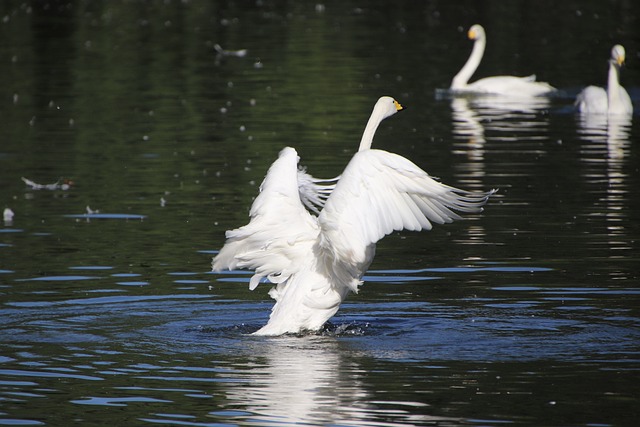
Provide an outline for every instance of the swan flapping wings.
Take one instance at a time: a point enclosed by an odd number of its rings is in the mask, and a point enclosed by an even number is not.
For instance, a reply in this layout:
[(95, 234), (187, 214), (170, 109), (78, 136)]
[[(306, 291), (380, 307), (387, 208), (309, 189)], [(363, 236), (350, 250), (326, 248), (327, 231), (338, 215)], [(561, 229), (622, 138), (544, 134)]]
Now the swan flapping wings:
[(439, 183), (406, 158), (386, 151), (370, 149), (373, 136), (380, 122), (403, 108), (394, 98), (382, 97), (378, 101), (364, 131), (359, 150), (351, 160), (340, 177), (332, 180), (316, 179), (298, 167), (299, 158), (295, 149), (288, 147), (281, 151), (278, 158), (270, 167), (250, 211), (250, 222), (244, 226), (226, 233), (227, 241), (213, 261), (213, 270), (243, 268), (255, 270), (249, 289), (253, 289), (265, 278), (275, 285), (269, 293), (276, 300), (268, 324), (255, 333), (262, 335), (275, 335), (320, 329), (350, 292), (357, 292), (363, 275), (373, 259), (376, 241), (395, 230), (430, 230), (433, 223), (443, 224), (461, 218), (458, 213), (479, 212), (493, 191), (472, 193)]

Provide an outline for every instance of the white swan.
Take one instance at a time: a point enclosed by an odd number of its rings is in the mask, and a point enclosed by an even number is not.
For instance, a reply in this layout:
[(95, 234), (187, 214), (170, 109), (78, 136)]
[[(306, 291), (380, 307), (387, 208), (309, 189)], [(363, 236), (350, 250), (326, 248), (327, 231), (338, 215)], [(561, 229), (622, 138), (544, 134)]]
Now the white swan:
[[(439, 183), (406, 158), (381, 150), (370, 149), (374, 134), (380, 122), (403, 108), (397, 101), (390, 97), (382, 97), (376, 103), (361, 140), (358, 152), (354, 155), (335, 185), (315, 179), (298, 169), (299, 158), (294, 148), (284, 148), (269, 169), (250, 211), (250, 222), (244, 226), (226, 233), (227, 241), (212, 263), (212, 270), (243, 268), (256, 270), (250, 282), (252, 291), (264, 277), (276, 285), (268, 292), (276, 301), (268, 323), (254, 334), (260, 335), (276, 335), (318, 330), (336, 313), (340, 304), (350, 292), (357, 292), (363, 275), (374, 257), (376, 241), (395, 230), (414, 230), (431, 229), (433, 223), (448, 223), (461, 217), (452, 211), (479, 212), (492, 192), (472, 193)], [(305, 200), (314, 200), (321, 209), (316, 217), (304, 207)]]
[(524, 77), (508, 76), (497, 76), (484, 78), (471, 83), (467, 83), (476, 70), (480, 63), (483, 56), (486, 44), (486, 36), (484, 28), (480, 24), (475, 24), (468, 30), (468, 38), (474, 41), (472, 53), (463, 67), (453, 79), (450, 88), (451, 90), (456, 92), (480, 94), (510, 96), (523, 98), (547, 95), (557, 90), (546, 82), (535, 82), (536, 76), (532, 75)]
[(625, 50), (623, 46), (619, 45), (614, 45), (611, 51), (611, 57), (609, 61), (609, 65), (607, 89), (595, 86), (588, 86), (578, 94), (575, 104), (579, 112), (586, 114), (622, 114), (631, 115), (633, 112), (633, 106), (627, 91), (620, 84), (620, 68), (623, 64), (625, 60)]

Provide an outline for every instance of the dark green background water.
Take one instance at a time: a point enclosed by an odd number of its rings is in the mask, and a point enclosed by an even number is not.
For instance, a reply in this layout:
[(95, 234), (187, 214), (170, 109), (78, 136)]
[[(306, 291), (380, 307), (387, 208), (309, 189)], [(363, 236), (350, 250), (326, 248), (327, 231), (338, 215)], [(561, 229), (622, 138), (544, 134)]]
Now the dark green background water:
[[(582, 121), (572, 113), (572, 97), (586, 84), (605, 85), (610, 46), (622, 42), (628, 53), (621, 79), (640, 112), (640, 6), (634, 1), (589, 1), (344, 2), (88, 1), (68, 2), (1, 2), (0, 11), (0, 206), (16, 212), (12, 223), (0, 225), (0, 425), (313, 425), (635, 425), (639, 419), (640, 291), (639, 280), (640, 188), (638, 118), (601, 124)], [(269, 165), (283, 146), (294, 146), (312, 175), (337, 176), (355, 151), (373, 104), (380, 95), (393, 95), (408, 109), (381, 124), (373, 145), (404, 155), (448, 184), (471, 189), (501, 188), (481, 215), (423, 233), (398, 233), (383, 239), (360, 294), (349, 297), (324, 335), (265, 339), (246, 335), (266, 322), (271, 304), (265, 285), (250, 293), (247, 274), (210, 274), (210, 258), (224, 242), (224, 231), (246, 223), (249, 206)], [(465, 29), (476, 22), (486, 26), (489, 46), (476, 76), (534, 73), (562, 90), (561, 96), (535, 106), (487, 104), (473, 99), (450, 100), (435, 94), (447, 86), (471, 52)], [(43, 184), (72, 180), (69, 190), (32, 190), (20, 178)], [(246, 57), (216, 56), (215, 43), (228, 50), (247, 49)], [(108, 217), (84, 219), (88, 207)]]

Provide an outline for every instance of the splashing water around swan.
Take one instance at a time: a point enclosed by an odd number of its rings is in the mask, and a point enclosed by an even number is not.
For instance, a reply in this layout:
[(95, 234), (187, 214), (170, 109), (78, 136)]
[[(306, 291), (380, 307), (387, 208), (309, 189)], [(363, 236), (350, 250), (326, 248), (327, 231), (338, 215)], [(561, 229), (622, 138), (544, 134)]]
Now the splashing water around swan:
[(341, 303), (350, 292), (358, 292), (362, 277), (374, 257), (376, 241), (395, 230), (430, 230), (433, 223), (443, 224), (461, 218), (456, 212), (480, 212), (492, 192), (469, 192), (439, 183), (405, 157), (370, 148), (375, 132), (382, 120), (404, 109), (395, 99), (385, 96), (378, 100), (364, 131), (359, 148), (340, 177), (330, 180), (315, 179), (298, 167), (299, 158), (294, 148), (284, 148), (269, 169), (250, 211), (250, 222), (244, 226), (226, 233), (227, 241), (212, 263), (213, 270), (243, 268), (256, 270), (250, 282), (250, 289), (254, 289), (264, 277), (276, 285), (268, 292), (276, 301), (267, 324), (254, 334), (260, 335), (276, 335), (319, 330), (337, 311)]

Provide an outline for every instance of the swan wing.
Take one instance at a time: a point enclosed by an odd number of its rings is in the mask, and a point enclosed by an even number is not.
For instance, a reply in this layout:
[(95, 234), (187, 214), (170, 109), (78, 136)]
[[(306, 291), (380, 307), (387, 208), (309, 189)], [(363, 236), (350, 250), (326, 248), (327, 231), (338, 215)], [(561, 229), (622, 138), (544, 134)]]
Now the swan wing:
[(579, 93), (574, 104), (580, 113), (605, 114), (608, 112), (608, 98), (605, 88), (594, 86), (588, 86)]
[(417, 231), (432, 228), (432, 223), (443, 224), (462, 218), (456, 212), (479, 212), (493, 191), (476, 193), (462, 190), (439, 183), (416, 165), (404, 157), (381, 150), (365, 150), (356, 153), (346, 168), (318, 218), (321, 229), (321, 246), (333, 254), (333, 258), (351, 265), (357, 269), (370, 262), (370, 246), (392, 231), (405, 229)]
[(298, 156), (293, 148), (287, 147), (280, 152), (279, 157), (271, 166), (261, 185), (259, 194), (253, 202), (250, 212), (250, 222), (245, 226), (226, 232), (227, 241), (212, 262), (213, 271), (228, 269), (243, 268), (255, 270), (255, 274), (250, 280), (250, 288), (254, 290), (264, 276), (274, 283), (284, 282), (291, 274), (295, 273), (302, 260), (309, 255), (311, 246), (316, 240), (319, 230), (316, 219), (306, 210), (300, 199), (298, 184)]
[(319, 179), (314, 177), (307, 173), (305, 169), (298, 169), (298, 173), (297, 175), (299, 196), (303, 204), (311, 211), (317, 215), (324, 206), (326, 201), (335, 187), (336, 183), (341, 177), (337, 177), (332, 179)]

